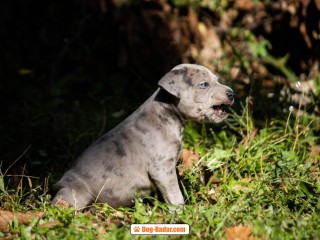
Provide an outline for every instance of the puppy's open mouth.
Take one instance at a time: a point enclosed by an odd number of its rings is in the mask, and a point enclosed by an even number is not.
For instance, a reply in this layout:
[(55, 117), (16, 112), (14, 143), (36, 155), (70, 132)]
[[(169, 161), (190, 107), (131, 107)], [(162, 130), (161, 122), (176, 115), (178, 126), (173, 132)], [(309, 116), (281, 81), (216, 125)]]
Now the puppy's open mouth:
[(228, 115), (227, 110), (230, 105), (222, 104), (220, 105), (215, 105), (212, 107), (214, 111), (214, 114), (218, 116), (219, 117), (224, 118)]

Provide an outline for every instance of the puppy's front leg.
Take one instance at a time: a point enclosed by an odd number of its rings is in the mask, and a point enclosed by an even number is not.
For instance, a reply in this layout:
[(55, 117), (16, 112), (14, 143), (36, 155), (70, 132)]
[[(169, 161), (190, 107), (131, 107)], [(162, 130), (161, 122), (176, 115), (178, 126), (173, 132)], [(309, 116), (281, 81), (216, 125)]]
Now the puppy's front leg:
[(182, 194), (180, 190), (176, 173), (175, 168), (171, 169), (173, 168), (166, 169), (166, 172), (160, 171), (164, 169), (162, 165), (162, 169), (158, 171), (153, 171), (150, 175), (151, 179), (152, 179), (160, 191), (166, 203), (169, 203), (175, 205), (182, 205), (184, 204), (184, 200)]

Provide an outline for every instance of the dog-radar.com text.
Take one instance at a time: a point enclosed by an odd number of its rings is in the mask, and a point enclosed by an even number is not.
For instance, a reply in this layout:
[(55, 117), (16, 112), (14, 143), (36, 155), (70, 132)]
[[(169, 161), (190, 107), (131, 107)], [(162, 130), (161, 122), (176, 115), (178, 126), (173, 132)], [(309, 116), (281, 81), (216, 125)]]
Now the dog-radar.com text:
[(131, 234), (134, 235), (188, 235), (189, 233), (190, 228), (188, 224), (132, 224), (130, 230)]

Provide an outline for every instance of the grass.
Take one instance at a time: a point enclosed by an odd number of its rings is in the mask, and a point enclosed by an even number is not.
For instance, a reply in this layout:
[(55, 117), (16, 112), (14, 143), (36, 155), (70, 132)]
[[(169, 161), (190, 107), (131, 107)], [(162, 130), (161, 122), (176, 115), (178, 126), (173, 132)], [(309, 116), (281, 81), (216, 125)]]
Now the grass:
[[(320, 239), (320, 184), (319, 153), (310, 154), (311, 150), (320, 142), (315, 133), (319, 130), (319, 118), (306, 114), (297, 117), (291, 112), (283, 120), (275, 119), (261, 127), (256, 127), (246, 104), (240, 116), (235, 112), (231, 115), (226, 123), (218, 127), (213, 125), (200, 126), (189, 123), (185, 132), (185, 147), (199, 151), (202, 157), (190, 172), (186, 172), (181, 184), (186, 202), (185, 210), (181, 213), (170, 212), (165, 204), (149, 196), (147, 202), (136, 199), (135, 208), (113, 209), (106, 205), (96, 205), (96, 211), (76, 212), (71, 208), (67, 209), (51, 207), (47, 180), (41, 185), (33, 186), (34, 179), (29, 176), (23, 176), (18, 188), (10, 189), (4, 184), (5, 172), (0, 175), (0, 200), (3, 210), (14, 212), (45, 212), (43, 216), (34, 218), (30, 223), (20, 224), (17, 217), (12, 220), (7, 231), (0, 233), (0, 237), (11, 239), (147, 239), (151, 237), (131, 236), (129, 229), (131, 223), (186, 223), (190, 225), (190, 234), (186, 238), (191, 239), (232, 239), (230, 233), (240, 226), (240, 237), (248, 228), (256, 239)], [(167, 236), (157, 236), (158, 239), (172, 238)], [(183, 236), (171, 237), (177, 239), (184, 238)]]
[[(319, 111), (320, 79), (319, 74), (315, 79), (315, 98), (312, 107), (301, 115), (287, 110), (288, 114), (283, 114), (279, 99), (282, 88), (278, 86), (279, 77), (272, 74), (282, 73), (285, 77), (282, 81), (299, 79), (285, 65), (289, 55), (277, 60), (269, 54), (270, 43), (257, 37), (246, 27), (237, 24), (221, 37), (223, 56), (214, 63), (216, 71), (230, 79), (240, 99), (251, 93), (256, 117), (252, 117), (248, 102), (244, 103), (242, 109), (235, 107), (241, 114), (234, 112), (225, 123), (218, 125), (198, 125), (189, 123), (185, 131), (185, 146), (200, 153), (202, 157), (194, 167), (180, 181), (186, 203), (184, 211), (179, 214), (169, 211), (166, 204), (149, 196), (146, 201), (136, 200), (134, 208), (113, 209), (106, 205), (96, 205), (96, 211), (77, 212), (73, 209), (53, 208), (50, 204), (51, 183), (61, 176), (63, 170), (68, 168), (69, 161), (76, 158), (86, 146), (129, 114), (149, 94), (140, 89), (154, 89), (143, 81), (134, 81), (125, 74), (115, 72), (99, 81), (90, 79), (93, 71), (104, 77), (105, 60), (92, 69), (92, 62), (97, 62), (94, 56), (85, 49), (90, 48), (94, 52), (113, 41), (99, 41), (95, 43), (76, 41), (80, 51), (69, 49), (64, 58), (69, 63), (65, 66), (63, 61), (59, 64), (41, 56), (41, 66), (31, 64), (29, 69), (20, 69), (19, 77), (9, 78), (3, 92), (5, 100), (16, 100), (4, 106), (0, 129), (2, 133), (1, 154), (2, 169), (10, 168), (10, 161), (23, 167), (21, 175), (15, 175), (13, 171), (0, 171), (0, 229), (5, 229), (3, 213), (24, 213), (14, 217), (6, 230), (0, 231), (0, 239), (148, 239), (152, 237), (131, 237), (129, 230), (131, 223), (186, 223), (190, 225), (190, 236), (158, 236), (158, 239), (176, 238), (201, 239), (231, 239), (236, 234), (243, 239), (249, 239), (248, 230), (255, 239), (320, 239), (320, 163), (319, 145), (320, 119), (316, 115)], [(172, 4), (183, 7), (191, 5), (197, 11), (205, 10), (202, 14), (208, 15), (207, 8), (219, 16), (226, 11), (227, 1), (202, 1), (174, 0)], [(260, 68), (266, 64), (276, 69), (264, 73)], [(230, 72), (237, 67), (241, 73), (232, 79)], [(263, 87), (263, 80), (272, 80), (272, 87)], [(52, 66), (56, 66), (59, 74), (50, 74)], [(28, 58), (37, 63), (37, 56)], [(269, 93), (274, 94), (272, 98), (266, 97)], [(30, 169), (36, 177), (29, 175)], [(268, 120), (261, 122), (265, 115)]]

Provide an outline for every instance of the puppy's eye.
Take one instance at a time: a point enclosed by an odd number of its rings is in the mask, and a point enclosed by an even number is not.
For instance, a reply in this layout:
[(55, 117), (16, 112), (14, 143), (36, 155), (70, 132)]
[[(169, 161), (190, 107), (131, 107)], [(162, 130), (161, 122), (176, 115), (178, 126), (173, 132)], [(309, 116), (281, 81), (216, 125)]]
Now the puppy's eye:
[(202, 81), (199, 85), (200, 88), (203, 89), (208, 88), (209, 87), (209, 83), (205, 81), (203, 83)]

